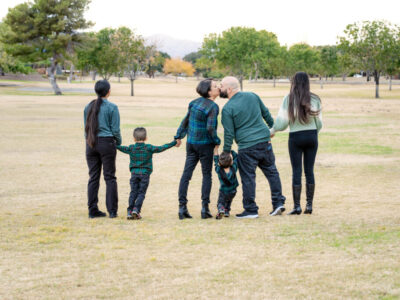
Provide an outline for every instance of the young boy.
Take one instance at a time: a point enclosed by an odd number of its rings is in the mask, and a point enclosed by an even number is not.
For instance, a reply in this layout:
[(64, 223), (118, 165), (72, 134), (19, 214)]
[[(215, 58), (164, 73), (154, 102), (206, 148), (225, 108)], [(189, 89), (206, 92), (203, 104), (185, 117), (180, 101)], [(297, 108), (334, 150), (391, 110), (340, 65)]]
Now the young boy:
[(177, 145), (177, 140), (162, 146), (154, 146), (150, 144), (145, 144), (147, 137), (146, 129), (142, 127), (139, 127), (134, 130), (133, 135), (135, 143), (129, 146), (116, 146), (116, 148), (122, 152), (130, 155), (130, 163), (129, 167), (131, 172), (131, 178), (130, 180), (131, 190), (129, 198), (129, 206), (127, 209), (127, 219), (141, 219), (141, 214), (140, 216), (141, 209), (149, 183), (150, 175), (152, 172), (152, 154), (162, 152), (176, 145)]
[(218, 155), (218, 145), (214, 149), (214, 154), (215, 170), (218, 176), (220, 183), (220, 188), (218, 202), (217, 207), (218, 211), (216, 219), (220, 219), (224, 216), (229, 218), (230, 212), (231, 204), (234, 197), (235, 197), (237, 188), (239, 184), (236, 176), (237, 168), (237, 153), (232, 150), (231, 153), (224, 152)]

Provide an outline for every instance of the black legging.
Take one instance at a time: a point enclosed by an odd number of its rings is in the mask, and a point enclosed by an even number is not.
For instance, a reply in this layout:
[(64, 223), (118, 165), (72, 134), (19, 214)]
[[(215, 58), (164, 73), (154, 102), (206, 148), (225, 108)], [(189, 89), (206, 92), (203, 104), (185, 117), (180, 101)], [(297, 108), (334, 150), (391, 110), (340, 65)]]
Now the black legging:
[(288, 144), (290, 157), (292, 168), (292, 185), (301, 185), (302, 165), (302, 158), (304, 153), (304, 168), (306, 180), (306, 184), (315, 184), (314, 175), (314, 164), (317, 151), (318, 147), (318, 135), (317, 130), (308, 130), (304, 131), (292, 132), (289, 135), (289, 139)]

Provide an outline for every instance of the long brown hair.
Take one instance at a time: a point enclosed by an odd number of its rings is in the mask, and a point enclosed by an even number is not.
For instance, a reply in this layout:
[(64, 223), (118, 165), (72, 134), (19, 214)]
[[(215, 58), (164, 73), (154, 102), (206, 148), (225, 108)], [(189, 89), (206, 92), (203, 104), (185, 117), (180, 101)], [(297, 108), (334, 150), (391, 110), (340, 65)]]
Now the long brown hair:
[(310, 116), (317, 116), (320, 111), (311, 111), (311, 96), (316, 96), (319, 100), (318, 96), (310, 92), (310, 84), (308, 75), (304, 72), (297, 72), (292, 79), (291, 88), (289, 96), (288, 110), (289, 120), (292, 125), (297, 118), (301, 124), (308, 124)]
[(103, 102), (102, 97), (105, 97), (108, 93), (110, 89), (110, 83), (106, 80), (98, 80), (95, 85), (95, 91), (98, 97), (97, 99), (93, 100), (90, 104), (88, 111), (85, 128), (86, 138), (88, 145), (93, 149), (96, 144), (98, 131), (99, 129), (98, 116), (102, 102)]

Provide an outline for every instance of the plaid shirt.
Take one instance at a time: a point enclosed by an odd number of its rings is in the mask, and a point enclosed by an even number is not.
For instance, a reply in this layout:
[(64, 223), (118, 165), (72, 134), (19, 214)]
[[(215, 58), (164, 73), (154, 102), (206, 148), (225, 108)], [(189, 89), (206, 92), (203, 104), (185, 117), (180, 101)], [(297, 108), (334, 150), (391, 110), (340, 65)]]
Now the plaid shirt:
[(221, 141), (217, 134), (217, 127), (218, 123), (217, 119), (219, 112), (219, 107), (214, 101), (202, 97), (192, 101), (189, 105), (188, 112), (178, 128), (175, 139), (181, 139), (188, 135), (188, 139), (187, 142), (191, 144), (212, 144), (219, 145)]
[(228, 173), (225, 172), (224, 168), (220, 167), (219, 162), (219, 155), (214, 155), (215, 170), (218, 175), (218, 176), (220, 183), (220, 191), (226, 194), (228, 194), (234, 192), (239, 185), (236, 175), (237, 170), (238, 166), (237, 161), (237, 154), (236, 152), (232, 150), (231, 152), (233, 157), (233, 163)]
[(176, 145), (178, 143), (175, 141), (161, 146), (154, 146), (150, 144), (140, 143), (136, 143), (132, 145), (128, 146), (116, 146), (116, 148), (122, 152), (130, 155), (130, 163), (129, 167), (132, 174), (151, 174), (153, 170), (152, 157), (154, 153), (159, 153), (164, 151)]

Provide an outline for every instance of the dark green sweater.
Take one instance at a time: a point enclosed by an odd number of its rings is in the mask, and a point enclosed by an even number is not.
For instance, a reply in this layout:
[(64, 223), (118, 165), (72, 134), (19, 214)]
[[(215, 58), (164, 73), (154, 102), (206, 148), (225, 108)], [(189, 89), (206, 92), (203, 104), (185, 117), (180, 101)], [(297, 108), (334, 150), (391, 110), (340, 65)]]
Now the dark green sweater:
[(250, 92), (238, 92), (224, 105), (222, 112), (222, 124), (224, 128), (224, 151), (231, 151), (233, 140), (233, 138), (238, 145), (239, 150), (247, 148), (262, 142), (266, 142), (270, 140), (270, 133), (269, 128), (272, 128), (274, 121), (269, 111), (258, 95)]

